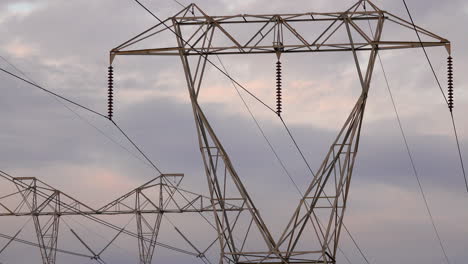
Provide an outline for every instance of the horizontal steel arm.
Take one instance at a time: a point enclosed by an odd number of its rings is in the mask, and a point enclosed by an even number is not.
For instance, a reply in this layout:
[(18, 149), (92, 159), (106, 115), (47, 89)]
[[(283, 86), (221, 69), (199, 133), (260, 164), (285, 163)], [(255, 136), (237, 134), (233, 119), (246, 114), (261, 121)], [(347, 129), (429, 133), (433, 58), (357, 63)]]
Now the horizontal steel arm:
[[(337, 12), (321, 13), (313, 12), (294, 14), (277, 14), (251, 15), (243, 14), (231, 16), (209, 16), (192, 3), (192, 7), (200, 11), (193, 17), (179, 11), (179, 15), (167, 19), (166, 22), (172, 19), (173, 25), (159, 24), (110, 51), (111, 62), (118, 55), (138, 55), (179, 56), (183, 54), (189, 56), (265, 54), (323, 52), (338, 52), (384, 50), (388, 50), (444, 46), (450, 54), (450, 41), (388, 12), (375, 8), (369, 11), (358, 11), (350, 9), (344, 12)], [(398, 39), (399, 33), (391, 39), (375, 41), (366, 33), (369, 29), (358, 24), (362, 22), (374, 23), (383, 30), (384, 24), (391, 23), (404, 30), (415, 30), (424, 37), (422, 42), (416, 39), (412, 40), (404, 40)], [(168, 30), (183, 40), (181, 45), (176, 44), (159, 47), (153, 47), (133, 49), (130, 47), (150, 37), (157, 37), (159, 33)], [(304, 31), (300, 26), (311, 26), (318, 23), (328, 25), (323, 31), (315, 32), (312, 39), (311, 32)], [(201, 40), (207, 37), (208, 31), (219, 32), (213, 37), (212, 44), (208, 47), (204, 46)], [(349, 24), (352, 34), (356, 36), (352, 44), (347, 37), (347, 33), (344, 29), (344, 24)], [(180, 28), (180, 37), (173, 30), (174, 26)], [(237, 29), (234, 30), (228, 26), (236, 24)], [(220, 38), (224, 41), (218, 44), (216, 38)], [(242, 30), (240, 26), (245, 26), (246, 30)], [(251, 32), (252, 27), (259, 27)]]
[[(58, 215), (62, 216), (85, 215), (114, 215), (133, 214), (137, 213), (144, 214), (175, 213), (173, 214), (186, 213), (195, 213), (212, 212), (213, 208), (210, 198), (202, 195), (191, 192), (170, 184), (165, 177), (183, 177), (183, 174), (163, 174), (102, 207), (98, 209), (94, 209), (68, 195), (33, 177), (23, 178), (25, 177), (9, 178), (4, 175), (0, 176), (12, 183), (18, 191), (0, 197), (0, 216), (49, 216)], [(143, 190), (154, 192), (156, 190), (162, 190), (166, 193), (170, 191), (175, 194), (163, 198), (170, 201), (167, 208), (151, 207), (140, 209), (134, 208), (134, 197), (137, 193), (141, 194)], [(40, 202), (36, 208), (26, 206), (39, 191), (44, 198)], [(226, 203), (226, 211), (240, 211), (244, 208)], [(31, 186), (25, 185), (25, 181), (33, 181), (37, 183)], [(156, 203), (156, 201), (149, 200), (147, 204)], [(163, 177), (165, 181), (155, 182)], [(59, 201), (53, 199), (56, 197), (60, 197)]]
[[(113, 51), (112, 55), (144, 55), (179, 56), (179, 50), (189, 56), (210, 55), (232, 55), (255, 54), (276, 54), (275, 46), (271, 45), (272, 46), (242, 46), (243, 50), (239, 51), (238, 47), (234, 46), (224, 47), (213, 47), (208, 51), (196, 47), (192, 48), (188, 47), (181, 48), (175, 47), (171, 47), (156, 49), (148, 49), (121, 51)], [(378, 50), (403, 49), (426, 47), (434, 47), (451, 45), (449, 41), (430, 42), (404, 41), (379, 41), (381, 42), (361, 43), (354, 43), (356, 51), (369, 51), (373, 49), (372, 46), (378, 46)], [(280, 53), (296, 53), (323, 52), (352, 51), (351, 43), (337, 43), (335, 44), (325, 44), (321, 45), (317, 44), (305, 45), (284, 45), (284, 50)]]

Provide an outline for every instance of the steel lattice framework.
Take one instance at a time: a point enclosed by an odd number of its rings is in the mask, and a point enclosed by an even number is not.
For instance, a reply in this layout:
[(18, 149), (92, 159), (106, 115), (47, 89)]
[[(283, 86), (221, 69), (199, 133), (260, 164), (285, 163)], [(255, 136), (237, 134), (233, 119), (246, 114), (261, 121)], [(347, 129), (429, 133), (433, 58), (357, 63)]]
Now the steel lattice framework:
[[(346, 11), (325, 13), (311, 12), (295, 14), (277, 14), (218, 16), (210, 16), (193, 3), (174, 16), (140, 34), (112, 50), (110, 54), (111, 63), (117, 55), (140, 55), (179, 56), (183, 66), (194, 115), (198, 136), (216, 221), (221, 251), (221, 263), (335, 263), (337, 250), (353, 169), (358, 148), (362, 122), (377, 54), (380, 50), (388, 50), (424, 47), (443, 46), (450, 52), (450, 42), (443, 38), (379, 8), (369, 1), (360, 1)], [(281, 54), (294, 53), (312, 53), (316, 52), (352, 52), (362, 90), (351, 112), (309, 185), (281, 236), (275, 240), (231, 162), (228, 155), (204, 113), (198, 101), (207, 62), (216, 67), (208, 58), (213, 55), (233, 55), (276, 54), (279, 58)], [(403, 41), (398, 39), (383, 40), (382, 35), (385, 23), (392, 23), (406, 30), (416, 30), (428, 40)], [(134, 45), (154, 36), (164, 31), (173, 31), (178, 45), (155, 48), (131, 49)], [(250, 219), (247, 230), (243, 230), (234, 224), (239, 220), (233, 215), (226, 214), (224, 201), (240, 201), (247, 212)], [(306, 230), (310, 231), (317, 242), (316, 246), (300, 245)], [(317, 32), (302, 31), (298, 28), (318, 23), (326, 24), (325, 30)], [(254, 229), (261, 239), (253, 239), (252, 250), (245, 250), (245, 245)], [(364, 68), (358, 58), (358, 51), (369, 55)], [(360, 24), (364, 21), (375, 29), (372, 36)], [(235, 234), (245, 238), (243, 244), (236, 241)], [(232, 188), (230, 193), (226, 193), (223, 189), (227, 185)], [(233, 25), (237, 26), (237, 30), (229, 30)], [(194, 55), (197, 60), (190, 60)]]
[[(140, 263), (151, 263), (156, 246), (171, 247), (157, 241), (164, 213), (209, 213), (213, 215), (220, 252), (219, 263), (253, 264), (258, 263), (336, 263), (337, 250), (355, 161), (358, 150), (362, 123), (376, 59), (379, 51), (425, 47), (445, 47), (450, 54), (450, 41), (379, 8), (369, 1), (361, 0), (344, 12), (281, 14), (210, 16), (193, 3), (176, 14), (111, 50), (110, 55), (111, 65), (117, 55), (131, 55), (178, 56), (183, 66), (198, 136), (199, 146), (204, 165), (209, 192), (209, 198), (179, 188), (181, 174), (164, 174), (122, 196), (99, 209), (94, 209), (34, 178), (15, 178), (1, 172), (0, 176), (16, 186), (17, 192), (0, 197), (0, 216), (29, 216), (33, 218), (43, 264), (55, 263), (60, 215), (78, 215), (90, 217), (99, 222), (98, 215), (111, 215), (132, 214), (136, 215), (137, 235), (114, 225), (122, 233), (135, 237), (138, 241)], [(219, 68), (209, 59), (214, 55), (238, 55), (273, 54), (279, 58), (283, 53), (350, 52), (354, 60), (361, 89), (360, 95), (320, 166), (313, 175), (312, 179), (280, 236), (275, 238), (255, 204), (199, 103), (205, 71), (209, 65)], [(413, 40), (383, 39), (383, 30), (388, 23), (402, 30), (415, 30), (424, 37), (423, 41)], [(162, 33), (173, 33), (174, 45), (169, 45), (134, 48), (148, 40), (157, 39)], [(317, 24), (324, 25), (322, 30), (311, 32), (308, 28)], [(372, 34), (368, 34), (362, 23), (367, 23), (374, 29)], [(364, 63), (359, 61), (359, 52), (369, 56)], [(222, 72), (237, 85), (242, 86), (225, 72)], [(99, 254), (92, 253), (92, 257), (99, 260)], [(16, 198), (18, 203), (4, 202)], [(173, 184), (168, 178), (178, 179)], [(86, 243), (74, 233), (81, 242)]]
[[(108, 228), (119, 231), (110, 244), (121, 234), (137, 238), (140, 255), (140, 263), (151, 263), (155, 247), (159, 246), (204, 259), (203, 254), (184, 251), (177, 248), (157, 241), (158, 234), (163, 214), (198, 213), (213, 212), (213, 205), (208, 197), (185, 190), (179, 187), (184, 174), (163, 174), (125, 194), (111, 202), (97, 209), (83, 203), (63, 192), (34, 177), (15, 177), (0, 171), (0, 179), (10, 183), (16, 191), (0, 196), (0, 217), (23, 216), (31, 216), (33, 220), (41, 256), (43, 264), (51, 264), (55, 262), (58, 243), (60, 216), (79, 216), (84, 217), (103, 225)], [(137, 232), (135, 233), (101, 219), (101, 216), (114, 216), (116, 215), (134, 215), (136, 220)], [(99, 259), (101, 254), (104, 250), (98, 253), (94, 252), (74, 230), (70, 230), (75, 237), (91, 252), (90, 258)], [(226, 211), (233, 212), (241, 212), (242, 208), (225, 202)], [(12, 237), (3, 237), (13, 241), (18, 241), (17, 234)]]

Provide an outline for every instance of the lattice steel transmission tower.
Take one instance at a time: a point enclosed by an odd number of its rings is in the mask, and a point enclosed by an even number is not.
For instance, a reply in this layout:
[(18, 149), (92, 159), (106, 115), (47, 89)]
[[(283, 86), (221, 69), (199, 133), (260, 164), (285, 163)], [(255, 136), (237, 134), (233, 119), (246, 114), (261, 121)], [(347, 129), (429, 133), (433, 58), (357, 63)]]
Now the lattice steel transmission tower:
[[(217, 203), (212, 203), (208, 197), (183, 189), (179, 186), (184, 176), (183, 174), (162, 174), (116, 199), (97, 209), (83, 203), (63, 192), (34, 177), (14, 177), (0, 170), (0, 181), (5, 187), (8, 183), (13, 187), (10, 193), (3, 193), (0, 197), (0, 217), (32, 217), (36, 233), (37, 243), (23, 240), (17, 238), (21, 230), (11, 237), (2, 237), (10, 240), (3, 249), (14, 241), (38, 247), (42, 257), (42, 264), (55, 264), (57, 251), (78, 256), (91, 258), (99, 263), (104, 263), (101, 259), (102, 253), (120, 236), (127, 236), (135, 238), (138, 242), (139, 256), (139, 263), (144, 264), (152, 263), (154, 251), (157, 246), (196, 257), (205, 262), (206, 256), (200, 252), (195, 253), (186, 251), (159, 241), (158, 236), (163, 216), (167, 214), (198, 213), (210, 213), (216, 209)], [(79, 234), (76, 230), (71, 229), (67, 230), (88, 250), (89, 254), (82, 254), (58, 248), (59, 230), (59, 225), (61, 217), (81, 217), (95, 222), (101, 225), (109, 231), (118, 231), (112, 240), (99, 251), (93, 249)], [(121, 215), (134, 215), (137, 232), (133, 232), (126, 227), (119, 226), (101, 218)], [(223, 204), (226, 212), (241, 212), (242, 208), (227, 202)], [(177, 229), (178, 233), (185, 239), (189, 240)]]
[[(311, 12), (292, 14), (275, 14), (210, 16), (193, 3), (178, 13), (111, 50), (110, 55), (111, 65), (116, 56), (129, 55), (178, 56), (182, 62), (198, 135), (200, 150), (203, 160), (217, 227), (221, 258), (219, 263), (335, 263), (338, 243), (343, 223), (343, 218), (360, 137), (361, 127), (375, 64), (378, 52), (388, 50), (443, 46), (450, 54), (450, 41), (381, 9), (369, 1), (362, 0), (343, 12), (331, 12), (327, 13)], [(229, 156), (216, 134), (198, 101), (199, 94), (202, 93), (205, 70), (210, 65), (222, 70), (211, 60), (214, 56), (231, 55), (274, 54), (279, 60), (281, 55), (293, 53), (314, 53), (319, 52), (351, 52), (354, 60), (361, 88), (361, 92), (352, 110), (317, 171), (280, 237), (275, 239), (265, 223), (268, 219), (263, 218), (230, 160)], [(156, 38), (163, 32), (172, 32), (176, 44), (158, 47), (144, 45), (143, 41)], [(240, 225), (238, 215), (226, 213), (224, 201), (235, 201), (245, 209), (247, 221)], [(400, 30), (411, 32), (415, 30), (425, 39), (421, 40), (403, 40), (399, 38)], [(393, 37), (384, 37), (384, 27), (389, 23), (398, 28)], [(301, 243), (305, 236), (313, 236), (315, 245)], [(323, 30), (311, 32), (306, 26), (325, 25)], [(358, 53), (367, 54), (368, 58), (364, 63), (360, 62)], [(224, 72), (226, 76), (240, 86), (231, 76)], [(373, 34), (368, 34), (368, 26), (372, 28)], [(237, 241), (235, 236), (242, 237), (243, 241)], [(132, 48), (137, 44), (144, 48)], [(281, 107), (275, 113), (280, 115)]]

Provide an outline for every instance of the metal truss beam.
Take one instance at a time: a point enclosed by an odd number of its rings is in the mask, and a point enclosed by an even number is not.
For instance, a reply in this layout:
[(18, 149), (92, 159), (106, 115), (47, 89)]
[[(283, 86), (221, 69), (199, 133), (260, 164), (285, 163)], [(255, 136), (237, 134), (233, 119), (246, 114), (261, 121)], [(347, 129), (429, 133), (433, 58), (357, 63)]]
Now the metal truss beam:
[[(386, 40), (376, 40), (367, 36), (365, 29), (360, 26), (358, 22), (366, 21), (382, 23), (386, 21), (402, 28), (414, 30), (413, 25), (409, 22), (386, 11), (381, 10), (370, 1), (362, 0), (344, 12), (333, 12), (325, 13), (311, 12), (295, 14), (272, 14), (250, 15), (246, 14), (230, 16), (210, 16), (203, 12), (197, 5), (193, 4), (186, 8), (199, 13), (193, 16), (188, 16), (185, 9), (165, 22), (174, 21), (169, 30), (174, 30), (177, 25), (182, 35), (185, 28), (196, 27), (195, 31), (184, 37), (185, 41), (181, 45), (177, 45), (158, 48), (138, 49), (129, 49), (130, 46), (168, 30), (163, 24), (159, 24), (115, 48), (111, 52), (111, 62), (116, 55), (158, 55), (179, 56), (181, 52), (186, 56), (227, 55), (268, 54), (277, 53), (277, 45), (273, 44), (274, 33), (273, 29), (279, 25), (284, 25), (285, 33), (291, 36), (282, 45), (282, 53), (335, 52), (372, 51), (376, 46), (380, 50), (387, 50), (443, 46), (450, 50), (450, 42), (446, 39), (439, 36), (423, 28), (416, 26), (416, 30), (423, 36), (427, 38), (422, 43), (418, 40), (404, 41), (398, 38)], [(214, 44), (208, 49), (203, 48), (201, 40), (205, 38), (206, 31), (199, 31), (203, 28), (215, 29), (217, 33), (228, 40), (220, 44)], [(298, 26), (319, 24), (320, 23), (328, 25), (325, 29), (312, 37), (304, 34)], [(347, 34), (344, 28), (344, 24), (350, 24), (352, 32), (358, 34), (362, 37), (352, 43), (341, 38)], [(243, 26), (247, 29), (233, 31), (225, 27), (231, 25)], [(365, 2), (369, 5), (368, 10), (360, 11), (356, 9)], [(262, 25), (255, 31), (248, 30), (258, 24)], [(243, 43), (240, 39), (246, 39)]]
[[(140, 186), (98, 209), (94, 209), (87, 205), (56, 189), (34, 177), (12, 177), (2, 172), (0, 178), (9, 182), (13, 185), (16, 191), (0, 197), (0, 216), (30, 216), (33, 220), (43, 264), (55, 264), (59, 232), (59, 225), (61, 216), (93, 216), (91, 220), (97, 220), (94, 216), (105, 215), (135, 215), (137, 232), (133, 234), (126, 230), (118, 228), (119, 233), (108, 243), (111, 244), (121, 234), (131, 235), (137, 238), (139, 251), (139, 260), (141, 264), (151, 263), (156, 246), (161, 246), (205, 259), (202, 253), (193, 253), (160, 243), (157, 239), (164, 214), (197, 213), (213, 212), (213, 205), (208, 197), (185, 190), (179, 186), (183, 178), (184, 174), (163, 174)], [(93, 259), (101, 263), (100, 255), (109, 245), (98, 253), (94, 252), (75, 231), (70, 229), (72, 233), (86, 248), (93, 255)], [(239, 212), (244, 209), (230, 203), (225, 203), (226, 211)], [(108, 226), (107, 222), (97, 221)], [(10, 241), (16, 241), (15, 237)]]
[[(11, 183), (18, 182), (22, 183), (26, 180), (35, 181), (44, 187), (39, 190), (52, 192), (47, 204), (42, 204), (39, 210), (33, 210), (25, 205), (23, 195), (28, 194), (28, 198), (31, 194), (33, 190), (23, 190), (26, 188), (24, 184), (17, 185), (18, 191), (4, 195), (0, 197), (0, 216), (54, 216), (59, 213), (62, 216), (87, 215), (117, 215), (134, 214), (138, 212), (141, 214), (152, 214), (167, 213), (171, 214), (188, 213), (198, 213), (211, 212), (214, 210), (209, 197), (186, 190), (170, 182), (167, 178), (182, 178), (184, 174), (163, 174), (127, 193), (102, 207), (95, 209), (60, 191), (43, 182), (36, 178), (31, 178), (19, 177), (8, 179)], [(170, 206), (162, 207), (154, 206), (136, 209), (130, 201), (132, 197), (142, 190), (154, 188), (159, 185), (165, 192), (174, 192), (173, 196), (164, 197), (165, 202), (170, 202)], [(226, 203), (226, 211), (240, 211), (244, 209), (233, 204)], [(66, 200), (67, 207), (60, 206)], [(55, 210), (55, 206), (59, 206), (60, 212)], [(55, 197), (62, 197), (62, 201), (53, 198)], [(5, 200), (13, 201), (6, 204)], [(162, 179), (162, 183), (157, 182)]]

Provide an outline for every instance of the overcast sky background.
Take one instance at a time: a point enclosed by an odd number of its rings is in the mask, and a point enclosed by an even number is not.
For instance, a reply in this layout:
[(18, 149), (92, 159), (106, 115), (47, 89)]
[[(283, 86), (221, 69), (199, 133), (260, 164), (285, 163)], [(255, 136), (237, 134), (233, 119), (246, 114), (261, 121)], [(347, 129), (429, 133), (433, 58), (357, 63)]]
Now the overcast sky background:
[[(133, 156), (138, 154), (109, 122), (66, 103), (60, 102), (41, 91), (1, 73), (0, 120), (0, 169), (18, 177), (34, 176), (96, 208), (156, 176), (154, 170)], [(107, 111), (107, 71), (109, 50), (157, 22), (132, 0), (75, 1), (18, 1), (2, 0), (0, 7), (0, 54), (41, 85), (103, 113)], [(368, 101), (345, 222), (372, 264), (384, 264), (397, 262), (435, 264), (444, 263), (409, 162), (380, 67), (376, 66)], [(452, 263), (466, 263), (468, 256), (468, 196), (465, 190), (448, 110), (420, 49), (381, 52), (382, 58), (414, 159), (436, 223)], [(179, 57), (117, 57), (115, 63), (115, 120), (165, 173), (184, 172), (183, 188), (208, 195), (192, 112)], [(359, 83), (351, 53), (283, 56), (284, 117), (313, 167), (317, 168), (338, 130), (359, 94)], [(251, 194), (271, 228), (278, 231), (289, 218), (299, 196), (294, 187), (284, 174), (228, 80), (211, 67), (202, 91), (202, 106)], [(453, 45), (455, 80), (455, 113), (462, 150), (466, 158), (468, 151), (468, 94), (466, 89), (468, 64), (467, 40), (468, 3), (464, 1), (407, 0), (416, 24), (450, 40)], [(345, 10), (356, 1), (207, 0), (194, 2), (209, 14), (215, 15)], [(231, 76), (273, 106), (276, 56), (222, 57)], [(306, 169), (278, 119), (250, 98), (246, 100), (303, 191), (310, 180)], [(102, 256), (107, 263), (134, 263), (138, 258), (137, 242), (129, 238), (122, 238)], [(115, 234), (82, 219), (64, 217), (67, 224), (83, 234), (98, 249)], [(13, 243), (0, 257), (1, 264), (40, 263), (38, 249)], [(194, 240), (206, 244), (202, 238), (208, 227), (199, 226), (196, 218), (183, 218), (170, 216)], [(167, 18), (182, 8), (172, 0), (142, 1), (161, 18)], [(428, 52), (445, 90), (447, 52), (443, 48), (430, 48)], [(153, 263), (194, 263), (192, 259), (158, 248)], [(1, 218), (0, 233), (11, 235), (29, 219)], [(168, 223), (164, 223), (160, 241), (190, 249), (172, 230)], [(373, 1), (381, 8), (407, 19), (402, 1)], [(353, 263), (364, 263), (350, 239), (342, 234), (342, 249)], [(64, 224), (60, 244), (63, 248), (86, 252), (68, 233)], [(96, 263), (89, 260), (58, 254), (58, 263)], [(33, 226), (30, 221), (20, 238), (35, 241)], [(131, 151), (132, 155), (94, 129), (91, 124)], [(384, 32), (384, 36), (407, 36), (395, 28)], [(5, 61), (0, 59), (0, 67), (16, 72)], [(3, 181), (0, 186), (0, 195), (6, 193), (9, 187)], [(123, 217), (114, 221), (124, 224), (130, 219)], [(82, 117), (65, 108), (64, 103)], [(343, 255), (339, 255), (339, 263), (344, 263)], [(0, 239), (0, 248), (7, 242)]]

